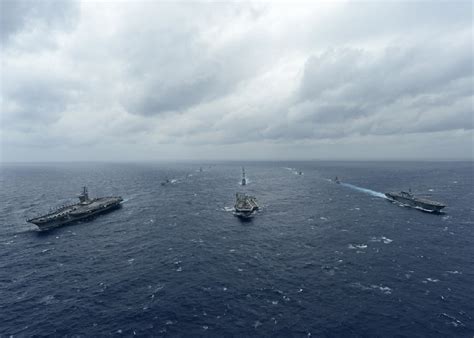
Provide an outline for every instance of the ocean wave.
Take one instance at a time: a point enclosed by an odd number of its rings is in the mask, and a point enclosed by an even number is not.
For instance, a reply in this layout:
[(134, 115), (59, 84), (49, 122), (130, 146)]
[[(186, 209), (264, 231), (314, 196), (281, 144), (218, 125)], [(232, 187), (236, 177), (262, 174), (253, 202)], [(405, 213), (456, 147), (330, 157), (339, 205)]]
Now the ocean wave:
[(367, 245), (365, 244), (349, 244), (348, 247), (350, 249), (366, 249), (367, 247)]
[(389, 295), (392, 293), (392, 289), (390, 287), (381, 285), (377, 285), (373, 284), (369, 286), (361, 284), (360, 282), (354, 282), (356, 283), (352, 283), (351, 286), (359, 289), (367, 291), (371, 290), (375, 290), (387, 295)]
[(372, 237), (370, 241), (373, 242), (383, 242), (385, 244), (389, 244), (394, 241), (384, 236), (379, 236), (381, 237)]

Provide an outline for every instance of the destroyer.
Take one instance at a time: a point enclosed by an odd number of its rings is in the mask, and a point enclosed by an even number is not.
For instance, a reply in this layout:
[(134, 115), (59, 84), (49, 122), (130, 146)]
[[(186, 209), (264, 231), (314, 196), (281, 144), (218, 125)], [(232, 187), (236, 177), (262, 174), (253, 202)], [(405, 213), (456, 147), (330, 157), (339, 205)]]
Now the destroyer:
[(241, 185), (244, 186), (248, 183), (247, 182), (245, 171), (245, 169), (243, 166), (242, 169), (242, 174)]
[(384, 194), (389, 200), (397, 202), (402, 204), (402, 205), (418, 209), (429, 212), (440, 212), (445, 206), (444, 204), (426, 199), (422, 198), (416, 197), (411, 193), (410, 189), (409, 192), (404, 191), (398, 192), (391, 192)]
[(115, 197), (104, 197), (89, 199), (87, 187), (83, 187), (83, 191), (79, 196), (79, 203), (62, 207), (48, 214), (27, 220), (27, 222), (32, 223), (38, 226), (40, 230), (44, 230), (81, 220), (93, 217), (99, 214), (105, 213), (114, 209), (120, 208), (123, 199), (119, 196)]
[(256, 198), (252, 196), (247, 195), (243, 193), (236, 193), (236, 198), (235, 207), (234, 205), (235, 210), (234, 215), (235, 215), (242, 218), (249, 218), (253, 216), (254, 214), (259, 208)]

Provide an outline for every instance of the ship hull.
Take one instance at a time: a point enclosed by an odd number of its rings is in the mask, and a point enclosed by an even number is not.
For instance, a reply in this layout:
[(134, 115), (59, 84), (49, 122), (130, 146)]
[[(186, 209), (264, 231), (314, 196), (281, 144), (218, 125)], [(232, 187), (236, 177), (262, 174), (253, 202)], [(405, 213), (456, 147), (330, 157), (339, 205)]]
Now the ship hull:
[(68, 214), (61, 218), (46, 222), (40, 222), (33, 220), (28, 221), (34, 224), (38, 227), (40, 231), (51, 230), (49, 229), (55, 228), (66, 225), (77, 223), (81, 221), (89, 220), (103, 214), (105, 214), (117, 209), (121, 208), (121, 202), (117, 202), (109, 205), (105, 207), (86, 213), (79, 215), (72, 215)]
[(252, 218), (255, 214), (257, 210), (247, 211), (242, 211), (236, 210), (234, 213), (235, 216), (242, 219), (248, 219)]
[(405, 206), (417, 209), (423, 211), (433, 213), (440, 213), (441, 211), (445, 206), (440, 204), (434, 204), (428, 203), (421, 201), (408, 198), (389, 193), (385, 193), (386, 197), (390, 200), (394, 202), (396, 202)]

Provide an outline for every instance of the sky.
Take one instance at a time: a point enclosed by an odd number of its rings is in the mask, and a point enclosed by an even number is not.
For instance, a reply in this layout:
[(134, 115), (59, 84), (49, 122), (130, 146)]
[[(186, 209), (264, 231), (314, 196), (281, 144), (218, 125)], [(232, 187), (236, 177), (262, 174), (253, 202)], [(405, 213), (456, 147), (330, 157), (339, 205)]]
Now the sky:
[(0, 158), (2, 162), (37, 161), (278, 160), (367, 160), (474, 159), (473, 68), (473, 5), (472, 1), (298, 2), (200, 2), (116, 1), (0, 0), (1, 85), (0, 90)]

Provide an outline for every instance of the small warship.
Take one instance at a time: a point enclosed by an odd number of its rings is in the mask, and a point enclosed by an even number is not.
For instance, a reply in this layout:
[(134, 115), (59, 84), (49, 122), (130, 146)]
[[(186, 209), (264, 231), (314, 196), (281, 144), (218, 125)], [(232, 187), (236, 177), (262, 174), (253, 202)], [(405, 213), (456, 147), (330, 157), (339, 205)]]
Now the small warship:
[(445, 206), (445, 205), (439, 202), (433, 201), (427, 199), (416, 197), (411, 193), (411, 189), (407, 192), (405, 191), (397, 192), (393, 192), (385, 193), (385, 195), (389, 200), (400, 203), (402, 205), (422, 210), (422, 211), (433, 212), (437, 213), (441, 211)]
[(334, 180), (333, 179), (334, 183), (339, 184), (342, 182), (340, 180), (337, 175)]
[(242, 169), (242, 174), (241, 185), (244, 186), (248, 183), (247, 182), (245, 171), (245, 169), (243, 166)]
[(235, 215), (242, 218), (249, 218), (253, 216), (254, 214), (259, 208), (256, 198), (252, 196), (247, 195), (243, 193), (236, 193), (236, 200), (234, 208), (235, 208), (234, 215)]
[(79, 203), (65, 206), (58, 209), (48, 214), (30, 219), (26, 222), (32, 223), (38, 226), (40, 230), (45, 230), (84, 219), (90, 218), (97, 215), (102, 214), (121, 207), (122, 197), (118, 196), (114, 197), (104, 197), (89, 199), (87, 187), (83, 187), (83, 191), (79, 196)]

